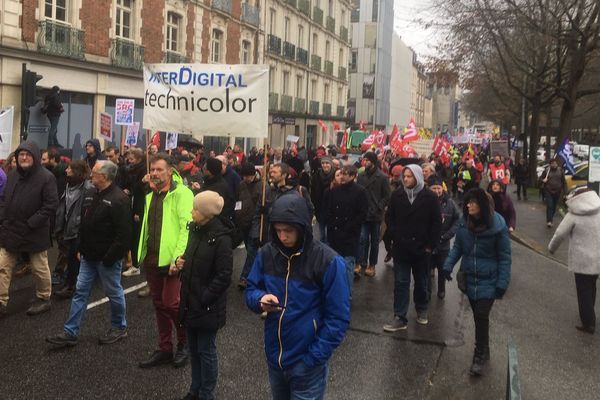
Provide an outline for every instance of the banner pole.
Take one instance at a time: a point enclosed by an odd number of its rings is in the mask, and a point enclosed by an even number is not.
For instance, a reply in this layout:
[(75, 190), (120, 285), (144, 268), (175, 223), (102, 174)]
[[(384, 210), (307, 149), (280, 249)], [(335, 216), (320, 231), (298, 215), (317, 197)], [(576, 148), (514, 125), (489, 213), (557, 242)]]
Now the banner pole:
[[(262, 209), (263, 211), (266, 203), (266, 192), (267, 178), (268, 170), (267, 172), (268, 163), (268, 159), (267, 146), (266, 140), (263, 147), (264, 151), (263, 165), (262, 184), (262, 199), (261, 203)], [(262, 211), (260, 218), (259, 243), (262, 243), (263, 239), (263, 229), (265, 221), (265, 215)]]
[(126, 130), (124, 125), (121, 125), (121, 133), (120, 150), (120, 155), (122, 156), (125, 143), (125, 134)]
[(146, 153), (146, 157), (147, 173), (149, 173), (150, 169), (150, 157), (149, 150), (150, 146), (149, 139), (149, 129), (145, 129), (145, 135)]

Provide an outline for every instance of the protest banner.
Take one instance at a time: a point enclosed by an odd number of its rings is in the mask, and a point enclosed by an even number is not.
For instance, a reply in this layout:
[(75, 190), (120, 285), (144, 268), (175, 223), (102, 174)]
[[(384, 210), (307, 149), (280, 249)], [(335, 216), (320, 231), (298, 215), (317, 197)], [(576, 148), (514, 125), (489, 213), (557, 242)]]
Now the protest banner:
[(178, 64), (144, 64), (144, 110), (143, 125), (146, 129), (173, 132), (218, 136), (268, 137), (269, 67), (265, 65)]
[(116, 99), (115, 114), (115, 125), (132, 125), (134, 122), (134, 115), (135, 99)]
[(126, 138), (126, 144), (130, 146), (134, 146), (137, 145), (138, 138), (140, 126), (140, 122), (134, 122), (134, 123), (128, 126), (127, 125)]
[(178, 133), (171, 132), (167, 132), (166, 136), (165, 149), (166, 150), (172, 150), (177, 148), (178, 140)]
[(102, 112), (100, 114), (100, 129), (99, 136), (108, 141), (112, 141), (113, 140), (112, 133), (112, 118), (111, 114), (110, 114)]

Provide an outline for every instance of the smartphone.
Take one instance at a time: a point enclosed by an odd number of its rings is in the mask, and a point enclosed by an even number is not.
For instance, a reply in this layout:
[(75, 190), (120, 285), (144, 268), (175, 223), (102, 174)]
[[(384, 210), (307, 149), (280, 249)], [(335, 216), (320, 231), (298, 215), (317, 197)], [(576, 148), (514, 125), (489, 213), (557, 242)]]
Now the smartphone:
[(271, 306), (283, 309), (287, 308), (285, 306), (278, 303), (266, 302), (261, 302), (263, 301), (259, 302), (262, 304)]

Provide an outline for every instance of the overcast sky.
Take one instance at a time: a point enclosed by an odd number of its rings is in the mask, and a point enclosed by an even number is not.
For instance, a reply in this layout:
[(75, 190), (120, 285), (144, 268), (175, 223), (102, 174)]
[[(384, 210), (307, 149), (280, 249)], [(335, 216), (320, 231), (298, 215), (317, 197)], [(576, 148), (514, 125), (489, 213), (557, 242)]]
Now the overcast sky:
[(429, 20), (432, 18), (431, 5), (431, 0), (394, 0), (394, 10), (395, 18), (394, 29), (401, 37), (404, 43), (413, 48), (418, 54), (420, 59), (423, 60), (424, 56), (433, 55), (435, 51), (434, 47), (437, 39), (432, 29), (425, 29), (424, 26), (418, 19)]

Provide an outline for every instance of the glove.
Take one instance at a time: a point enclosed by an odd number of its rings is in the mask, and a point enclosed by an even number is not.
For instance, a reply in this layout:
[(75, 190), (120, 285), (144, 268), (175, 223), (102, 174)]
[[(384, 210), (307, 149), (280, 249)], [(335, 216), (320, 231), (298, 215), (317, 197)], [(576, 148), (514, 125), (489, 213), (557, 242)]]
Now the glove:
[(500, 288), (496, 288), (495, 291), (495, 295), (496, 299), (502, 299), (506, 291), (506, 289)]
[(445, 270), (443, 271), (444, 277), (447, 281), (452, 281), (453, 277), (452, 279), (451, 271), (447, 271)]

